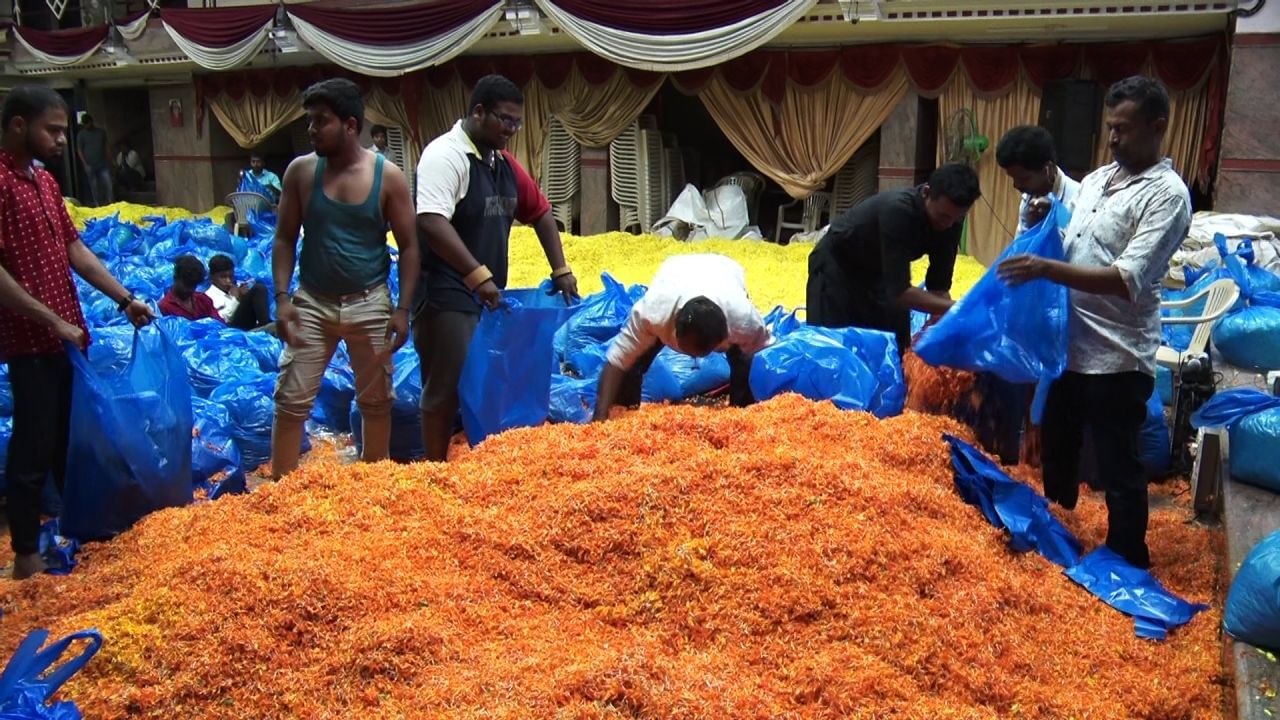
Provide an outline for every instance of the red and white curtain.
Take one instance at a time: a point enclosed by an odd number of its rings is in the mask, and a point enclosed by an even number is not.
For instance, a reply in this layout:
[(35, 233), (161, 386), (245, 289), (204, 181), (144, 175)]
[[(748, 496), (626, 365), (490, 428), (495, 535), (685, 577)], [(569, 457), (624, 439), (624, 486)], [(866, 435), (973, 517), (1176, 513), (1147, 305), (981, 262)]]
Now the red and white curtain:
[(180, 50), (200, 66), (210, 70), (228, 70), (247, 63), (260, 52), (268, 40), (275, 21), (276, 5), (204, 9), (163, 9), (160, 16), (163, 26)]
[(592, 52), (624, 66), (652, 71), (673, 72), (712, 66), (740, 56), (763, 45), (792, 25), (817, 4), (817, 0), (739, 0), (727, 3), (722, 0), (650, 0), (622, 3), (611, 0), (536, 0), (537, 6), (565, 32)]
[(491, 30), (503, 14), (503, 0), (444, 0), (421, 5), (359, 9), (332, 7), (318, 7), (308, 4), (286, 5), (286, 11), (299, 36), (305, 43), (332, 62), (351, 71), (375, 77), (395, 76), (443, 63), (459, 54)]
[(52, 31), (43, 31), (17, 26), (11, 28), (17, 40), (30, 54), (41, 62), (54, 66), (65, 67), (76, 65), (84, 62), (94, 55), (107, 40), (110, 29), (106, 24), (94, 27)]

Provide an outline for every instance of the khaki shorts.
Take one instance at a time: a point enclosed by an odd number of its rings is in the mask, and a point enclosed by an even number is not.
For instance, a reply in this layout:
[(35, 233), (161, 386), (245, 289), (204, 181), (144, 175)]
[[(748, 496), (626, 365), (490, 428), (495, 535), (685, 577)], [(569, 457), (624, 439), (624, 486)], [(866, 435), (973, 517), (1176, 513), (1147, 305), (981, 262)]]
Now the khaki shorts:
[(296, 345), (287, 345), (281, 357), (275, 392), (276, 412), (304, 422), (309, 417), (325, 371), (339, 341), (345, 341), (355, 379), (356, 400), (363, 416), (389, 415), (392, 404), (392, 360), (386, 346), (386, 333), (392, 311), (390, 293), (386, 285), (382, 284), (343, 299), (325, 298), (300, 287), (291, 301), (298, 311), (299, 323), (294, 330)]

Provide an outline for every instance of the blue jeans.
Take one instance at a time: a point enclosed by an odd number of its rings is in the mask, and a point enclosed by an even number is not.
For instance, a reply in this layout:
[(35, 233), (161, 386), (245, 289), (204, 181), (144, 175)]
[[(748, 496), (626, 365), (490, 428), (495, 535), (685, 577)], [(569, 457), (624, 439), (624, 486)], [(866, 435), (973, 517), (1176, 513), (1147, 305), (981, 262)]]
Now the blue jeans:
[(96, 206), (110, 205), (113, 201), (112, 173), (110, 167), (87, 168), (85, 172), (89, 181), (89, 188), (92, 204)]

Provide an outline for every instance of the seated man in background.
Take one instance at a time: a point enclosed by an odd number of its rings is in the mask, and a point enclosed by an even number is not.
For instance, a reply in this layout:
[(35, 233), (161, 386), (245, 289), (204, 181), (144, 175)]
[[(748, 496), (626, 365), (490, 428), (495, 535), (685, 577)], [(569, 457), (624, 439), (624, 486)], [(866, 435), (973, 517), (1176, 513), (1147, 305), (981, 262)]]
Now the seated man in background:
[(276, 174), (265, 168), (265, 160), (260, 152), (252, 151), (250, 157), (250, 168), (240, 171), (240, 179), (237, 191), (242, 192), (258, 192), (267, 196), (273, 205), (278, 203), (282, 190), (281, 180)]
[(610, 345), (599, 381), (594, 421), (606, 420), (615, 401), (625, 405), (638, 405), (643, 377), (664, 346), (696, 358), (705, 357), (715, 351), (726, 351), (730, 369), (730, 401), (737, 408), (754, 403), (749, 384), (749, 372), (753, 355), (772, 342), (772, 336), (748, 295), (743, 268), (729, 257), (711, 254), (674, 256), (663, 262), (645, 295), (636, 303), (626, 324)]
[(1034, 226), (1046, 215), (1050, 207), (1048, 196), (1051, 192), (1069, 210), (1073, 210), (1081, 184), (1065, 174), (1057, 165), (1053, 138), (1047, 130), (1039, 126), (1025, 125), (1012, 128), (1002, 137), (996, 148), (997, 162), (1013, 182), (1015, 188), (1022, 193), (1017, 234), (1021, 235)]
[(209, 296), (195, 289), (205, 280), (205, 265), (193, 255), (182, 255), (174, 260), (174, 283), (158, 304), (163, 315), (183, 317), (193, 321), (208, 318), (222, 320)]
[(140, 190), (146, 178), (146, 172), (139, 155), (132, 147), (130, 141), (126, 138), (120, 140), (117, 145), (117, 153), (115, 158), (116, 176), (116, 182), (118, 186), (130, 192)]
[(266, 287), (260, 283), (246, 283), (237, 285), (234, 280), (234, 261), (226, 255), (216, 255), (209, 260), (208, 267), (210, 286), (206, 294), (211, 300), (220, 317), (231, 327), (243, 330), (253, 330), (267, 326), (272, 322), (269, 307), (269, 295)]

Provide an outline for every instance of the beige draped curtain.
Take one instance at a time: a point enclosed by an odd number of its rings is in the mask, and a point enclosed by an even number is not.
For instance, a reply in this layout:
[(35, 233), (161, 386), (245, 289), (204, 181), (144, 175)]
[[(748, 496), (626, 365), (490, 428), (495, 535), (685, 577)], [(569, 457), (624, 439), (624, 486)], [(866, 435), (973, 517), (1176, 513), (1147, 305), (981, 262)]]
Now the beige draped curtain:
[(605, 147), (641, 115), (662, 85), (665, 76), (658, 76), (650, 86), (636, 86), (626, 71), (620, 66), (608, 81), (597, 85), (588, 83), (575, 66), (560, 87), (548, 90), (535, 75), (523, 89), (525, 100), (524, 129), (512, 139), (510, 150), (537, 181), (541, 182), (542, 157), (548, 125), (552, 117), (558, 118), (565, 129), (577, 142), (586, 147)]
[(751, 164), (776, 182), (794, 198), (805, 198), (823, 187), (828, 179), (840, 170), (859, 147), (875, 133), (906, 93), (909, 84), (906, 72), (897, 72), (874, 94), (863, 94), (846, 80), (838, 69), (816, 86), (807, 88), (788, 82), (781, 104), (775, 107), (758, 87), (748, 92), (735, 91), (718, 73), (713, 73), (697, 95), (726, 136)]
[(959, 67), (939, 97), (939, 163), (944, 160), (947, 121), (954, 113), (966, 107), (974, 112), (978, 133), (989, 138), (992, 145), (980, 157), (977, 168), (982, 195), (968, 215), (967, 253), (988, 266), (1012, 241), (1017, 229), (1020, 194), (996, 161), (995, 150), (1000, 138), (1014, 126), (1037, 123), (1040, 103), (1039, 92), (1020, 71), (1011, 89), (996, 98), (974, 91), (963, 68)]
[(224, 93), (209, 99), (209, 106), (223, 127), (239, 146), (250, 150), (304, 114), (301, 102), (302, 92), (295, 90), (282, 98), (271, 91), (260, 97), (248, 92), (237, 100)]

